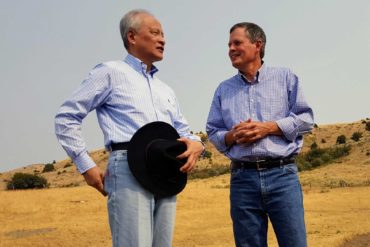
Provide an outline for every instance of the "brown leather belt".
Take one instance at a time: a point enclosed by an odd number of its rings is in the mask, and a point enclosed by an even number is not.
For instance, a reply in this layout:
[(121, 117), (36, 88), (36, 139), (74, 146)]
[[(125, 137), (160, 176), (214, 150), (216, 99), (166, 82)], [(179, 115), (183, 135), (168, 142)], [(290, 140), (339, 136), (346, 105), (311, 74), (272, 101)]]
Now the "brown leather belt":
[(232, 161), (231, 164), (231, 168), (232, 170), (243, 169), (253, 169), (260, 170), (272, 168), (277, 167), (288, 164), (295, 163), (295, 158), (294, 156), (292, 157), (283, 158), (277, 159), (271, 159), (252, 161)]
[(129, 142), (122, 142), (118, 143), (111, 143), (110, 148), (111, 151), (122, 150), (127, 150), (128, 148)]

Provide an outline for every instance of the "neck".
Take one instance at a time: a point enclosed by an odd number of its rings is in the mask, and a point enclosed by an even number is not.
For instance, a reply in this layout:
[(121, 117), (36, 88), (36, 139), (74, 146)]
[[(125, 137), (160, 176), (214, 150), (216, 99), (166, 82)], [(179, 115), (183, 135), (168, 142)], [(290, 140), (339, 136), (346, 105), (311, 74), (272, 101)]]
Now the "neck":
[(152, 64), (151, 63), (147, 63), (143, 61), (145, 65), (146, 64), (147, 65), (146, 72), (149, 72), (151, 70)]
[(141, 61), (147, 66), (146, 71), (147, 72), (149, 72), (150, 71), (152, 66), (152, 62), (148, 61), (148, 60), (143, 58), (138, 54), (131, 50), (130, 52), (129, 50), (129, 54), (130, 54)]
[(239, 70), (248, 80), (249, 81), (253, 81), (256, 75), (258, 70), (259, 70), (262, 65), (262, 61), (261, 60), (255, 61), (257, 62), (247, 64), (245, 67)]

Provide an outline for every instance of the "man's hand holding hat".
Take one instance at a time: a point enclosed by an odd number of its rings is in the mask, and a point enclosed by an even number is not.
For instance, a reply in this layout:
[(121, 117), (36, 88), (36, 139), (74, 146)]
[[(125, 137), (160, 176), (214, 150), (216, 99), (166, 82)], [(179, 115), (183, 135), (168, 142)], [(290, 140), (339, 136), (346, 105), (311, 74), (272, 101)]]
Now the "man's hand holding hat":
[(178, 139), (178, 141), (181, 141), (185, 143), (187, 147), (187, 150), (183, 153), (181, 155), (177, 156), (178, 159), (182, 159), (187, 158), (187, 161), (180, 169), (181, 172), (190, 172), (194, 167), (197, 160), (204, 150), (204, 146), (201, 142), (197, 141), (193, 141), (187, 138), (183, 137)]

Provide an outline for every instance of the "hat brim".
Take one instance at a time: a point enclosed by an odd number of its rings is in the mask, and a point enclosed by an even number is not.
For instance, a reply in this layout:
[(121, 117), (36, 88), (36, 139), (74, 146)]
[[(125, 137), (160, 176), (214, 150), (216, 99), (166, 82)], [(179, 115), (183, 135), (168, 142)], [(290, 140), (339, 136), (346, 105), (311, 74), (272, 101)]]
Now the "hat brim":
[[(142, 127), (134, 134), (129, 143), (127, 155), (129, 167), (133, 175), (140, 184), (146, 189), (152, 193), (157, 197), (167, 197), (175, 195), (181, 192), (185, 188), (187, 181), (187, 174), (182, 172), (178, 169), (176, 169), (170, 180), (161, 178), (157, 176), (153, 176), (150, 171), (150, 163), (146, 159), (146, 149), (152, 141), (157, 139), (172, 140), (170, 141), (176, 140), (180, 137), (175, 128), (174, 128), (168, 123), (158, 121), (147, 124)], [(181, 142), (183, 149), (181, 153), (186, 150), (186, 144)]]

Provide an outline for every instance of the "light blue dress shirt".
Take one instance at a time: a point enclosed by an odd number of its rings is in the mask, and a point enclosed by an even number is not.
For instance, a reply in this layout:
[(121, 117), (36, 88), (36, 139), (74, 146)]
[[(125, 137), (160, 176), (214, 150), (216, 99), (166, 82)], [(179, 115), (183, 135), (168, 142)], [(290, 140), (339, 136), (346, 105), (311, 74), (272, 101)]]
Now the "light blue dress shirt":
[[(222, 82), (218, 87), (215, 92), (208, 118), (206, 128), (210, 140), (216, 147), (219, 151), (223, 153), (232, 160), (251, 161), (259, 159), (287, 157), (298, 153), (302, 147), (303, 141), (302, 135), (310, 131), (313, 126), (313, 111), (308, 105), (304, 98), (297, 76), (288, 69), (269, 67), (262, 65), (258, 72), (254, 81), (250, 83), (240, 73)], [(264, 122), (271, 121), (275, 121), (283, 133), (283, 136), (270, 135), (252, 144), (237, 144), (227, 147), (224, 139), (227, 132), (235, 125), (250, 118), (254, 121)]]
[(111, 143), (128, 142), (136, 131), (145, 124), (155, 121), (163, 121), (172, 125), (178, 132), (180, 136), (199, 141), (199, 137), (190, 134), (190, 130), (186, 120), (180, 111), (179, 105), (175, 95), (171, 88), (156, 77), (157, 68), (153, 65), (151, 71), (146, 72), (147, 66), (135, 57), (128, 55), (124, 61), (113, 61), (100, 64), (95, 67), (74, 93), (70, 99), (63, 103), (55, 117), (55, 130), (58, 140), (76, 165), (80, 173), (83, 173), (96, 165), (87, 152), (86, 145), (82, 137), (81, 128), (82, 121), (90, 111), (96, 110), (98, 121), (104, 135), (104, 142), (107, 150)]

